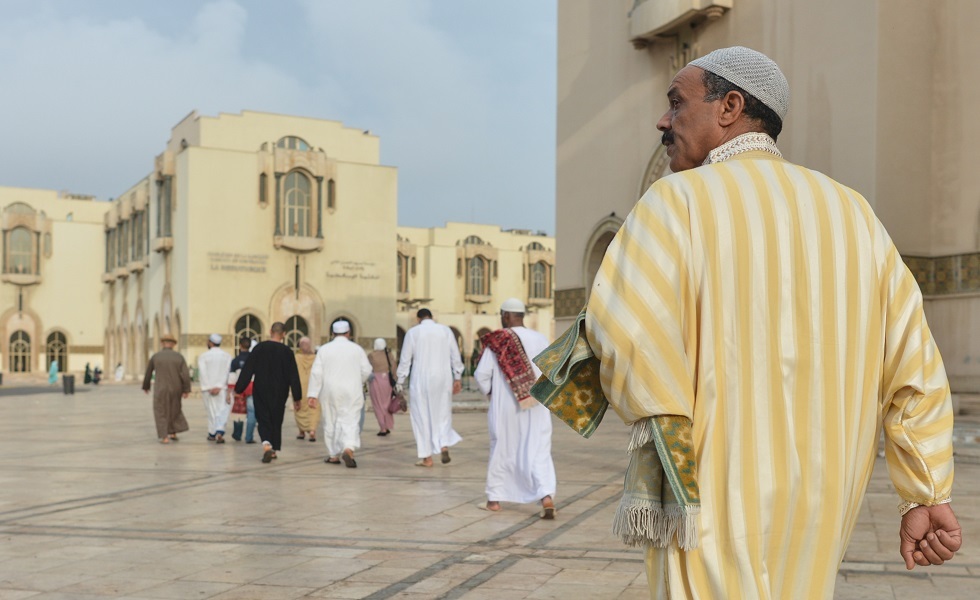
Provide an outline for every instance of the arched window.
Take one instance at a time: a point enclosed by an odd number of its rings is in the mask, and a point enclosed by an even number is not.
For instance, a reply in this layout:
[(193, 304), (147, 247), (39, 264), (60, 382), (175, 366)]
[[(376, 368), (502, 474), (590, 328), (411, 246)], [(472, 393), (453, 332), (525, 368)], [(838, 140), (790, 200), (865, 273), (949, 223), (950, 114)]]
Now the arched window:
[(486, 276), (487, 274), (486, 262), (484, 258), (478, 256), (471, 258), (468, 262), (468, 273), (466, 293), (472, 295), (488, 295)]
[(12, 372), (31, 372), (31, 354), (30, 337), (25, 331), (16, 331), (11, 336), (9, 342), (9, 370)]
[(35, 263), (33, 259), (34, 251), (34, 243), (32, 233), (25, 227), (16, 227), (9, 232), (7, 237), (8, 241), (6, 251), (5, 272), (15, 274), (36, 274), (34, 268)]
[(309, 332), (306, 320), (302, 316), (295, 315), (286, 320), (285, 325), (286, 332), (285, 337), (285, 344), (295, 351), (299, 348), (299, 340), (303, 337), (307, 336)]
[(487, 245), (485, 241), (477, 235), (472, 235), (467, 237), (464, 241), (464, 245)]
[(350, 336), (351, 340), (356, 340), (355, 333), (356, 333), (353, 321), (348, 317), (342, 316), (335, 319), (331, 322), (331, 327), (330, 331), (332, 336), (332, 328), (333, 324), (339, 321), (345, 321), (349, 323), (350, 329)]
[(409, 279), (409, 258), (399, 252), (397, 255), (397, 293), (408, 293), (409, 289), (408, 283)]
[(247, 313), (239, 318), (236, 322), (235, 327), (235, 333), (236, 343), (244, 337), (255, 340), (260, 340), (262, 332), (262, 325), (260, 320), (254, 315)]
[(57, 372), (65, 372), (67, 364), (67, 343), (66, 336), (60, 332), (53, 332), (47, 336), (46, 347), (46, 352), (47, 358), (46, 367), (49, 371), (54, 360), (58, 362)]
[(541, 261), (531, 265), (530, 271), (530, 284), (529, 297), (539, 299), (545, 299), (550, 297), (549, 274), (549, 267), (545, 262)]
[(278, 140), (277, 147), (280, 148), (293, 150), (308, 151), (311, 149), (310, 145), (304, 140), (296, 136), (286, 136)]
[(537, 242), (532, 242), (527, 246), (527, 250), (530, 251), (541, 251), (545, 250), (545, 248), (541, 243)]
[(284, 203), (286, 230), (286, 235), (291, 236), (309, 237), (311, 229), (311, 183), (308, 177), (296, 170), (286, 175), (284, 186)]

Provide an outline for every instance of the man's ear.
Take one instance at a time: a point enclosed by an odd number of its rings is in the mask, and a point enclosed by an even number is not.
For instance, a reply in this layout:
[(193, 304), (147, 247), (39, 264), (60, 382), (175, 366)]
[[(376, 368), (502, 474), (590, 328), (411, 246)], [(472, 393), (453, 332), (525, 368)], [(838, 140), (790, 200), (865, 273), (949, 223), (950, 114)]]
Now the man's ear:
[(727, 93), (721, 102), (721, 112), (719, 116), (719, 124), (722, 126), (729, 126), (735, 122), (742, 116), (745, 106), (745, 101), (744, 97), (740, 92), (732, 90)]

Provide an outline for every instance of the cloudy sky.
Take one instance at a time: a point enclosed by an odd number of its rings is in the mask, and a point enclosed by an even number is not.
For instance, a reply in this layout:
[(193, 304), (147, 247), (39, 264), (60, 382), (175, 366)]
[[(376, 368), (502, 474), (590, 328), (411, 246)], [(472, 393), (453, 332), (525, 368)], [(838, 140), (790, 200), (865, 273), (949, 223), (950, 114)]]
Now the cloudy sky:
[(30, 0), (0, 0), (0, 132), (0, 185), (46, 188), (114, 197), (151, 171), (153, 157), (161, 151), (174, 125), (194, 108), (206, 116), (249, 109), (336, 120), (380, 135), (383, 163), (399, 168), (399, 223), (430, 227), (450, 220), (484, 222), (554, 232), (554, 189), (556, 0)]

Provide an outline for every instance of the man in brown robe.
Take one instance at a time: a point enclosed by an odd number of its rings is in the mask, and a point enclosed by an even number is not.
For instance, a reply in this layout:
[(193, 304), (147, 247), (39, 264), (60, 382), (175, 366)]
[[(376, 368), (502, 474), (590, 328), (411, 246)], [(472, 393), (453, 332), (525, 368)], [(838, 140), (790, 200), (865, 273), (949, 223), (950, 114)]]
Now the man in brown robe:
[[(299, 433), (296, 439), (304, 439), (308, 433), (310, 442), (316, 442), (316, 432), (320, 422), (320, 409), (319, 404), (311, 408), (307, 402), (294, 402), (294, 414)], [(304, 337), (299, 340), (299, 350), (296, 354), (296, 360), (304, 399), (308, 393), (310, 375), (316, 356), (310, 338)]]
[(160, 443), (167, 444), (178, 439), (176, 434), (188, 430), (188, 424), (182, 412), (182, 398), (187, 398), (191, 390), (189, 369), (183, 356), (174, 350), (177, 341), (171, 334), (164, 334), (161, 338), (162, 349), (151, 357), (148, 363), (142, 387), (145, 393), (149, 394), (154, 372), (156, 373), (153, 389), (153, 408), (157, 433)]

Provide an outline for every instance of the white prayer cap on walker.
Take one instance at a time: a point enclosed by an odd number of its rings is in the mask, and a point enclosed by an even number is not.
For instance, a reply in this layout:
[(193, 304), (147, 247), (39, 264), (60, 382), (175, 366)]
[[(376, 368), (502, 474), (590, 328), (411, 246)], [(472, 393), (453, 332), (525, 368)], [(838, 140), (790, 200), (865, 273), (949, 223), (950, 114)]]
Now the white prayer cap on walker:
[(383, 338), (375, 338), (373, 346), (374, 350), (378, 351), (386, 349), (386, 340)]
[(501, 312), (516, 313), (520, 313), (522, 314), (526, 312), (526, 308), (523, 302), (516, 298), (509, 298), (503, 302), (500, 308)]
[(335, 334), (342, 334), (350, 332), (350, 325), (348, 321), (340, 320), (333, 323), (332, 328), (332, 332)]
[(704, 56), (691, 61), (689, 65), (698, 67), (721, 77), (738, 86), (756, 98), (776, 113), (783, 121), (788, 110), (789, 96), (789, 87), (788, 82), (776, 63), (765, 55), (755, 50), (740, 45), (716, 50)]
[(216, 333), (212, 333), (208, 338), (210, 342), (216, 345), (220, 345), (222, 341), (222, 336)]

